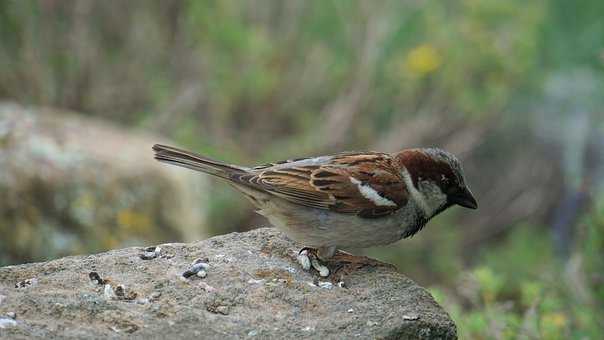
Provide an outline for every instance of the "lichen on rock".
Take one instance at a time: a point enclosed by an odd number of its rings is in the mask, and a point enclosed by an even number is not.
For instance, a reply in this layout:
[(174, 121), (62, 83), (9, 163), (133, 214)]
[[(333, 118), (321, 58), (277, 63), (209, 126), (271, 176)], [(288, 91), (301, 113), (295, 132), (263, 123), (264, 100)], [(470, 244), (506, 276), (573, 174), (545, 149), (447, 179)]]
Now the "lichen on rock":
[(0, 265), (33, 261), (80, 253), (85, 253), (169, 239), (194, 240), (206, 237), (203, 188), (208, 180), (191, 172), (182, 171), (159, 165), (153, 159), (150, 147), (162, 138), (134, 131), (128, 131), (108, 122), (58, 110), (25, 107), (13, 104), (0, 103), (0, 217)]
[[(95, 255), (68, 257), (47, 262), (3, 267), (0, 272), (0, 316), (13, 312), (16, 318), (0, 331), (0, 338), (38, 337), (43, 338), (104, 338), (124, 334), (144, 338), (195, 338), (218, 339), (253, 338), (305, 338), (456, 339), (456, 329), (454, 323), (428, 292), (390, 266), (368, 266), (335, 273), (330, 281), (301, 270), (294, 259), (299, 247), (273, 228), (262, 228), (245, 233), (233, 233), (190, 244), (162, 244), (159, 256), (149, 259), (140, 258), (151, 247), (138, 247), (115, 250)], [(202, 258), (208, 276), (181, 276)], [(16, 283), (34, 279), (37, 284), (15, 289)], [(114, 294), (104, 295), (107, 285)], [(338, 281), (347, 282), (344, 286), (337, 286)]]

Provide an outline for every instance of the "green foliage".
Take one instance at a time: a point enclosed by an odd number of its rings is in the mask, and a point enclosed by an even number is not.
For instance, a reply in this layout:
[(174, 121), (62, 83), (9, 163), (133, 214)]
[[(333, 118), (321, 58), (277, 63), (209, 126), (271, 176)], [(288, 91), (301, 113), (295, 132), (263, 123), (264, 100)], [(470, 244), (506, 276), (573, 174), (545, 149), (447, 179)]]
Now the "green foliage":
[(460, 339), (507, 339), (528, 338), (551, 339), (595, 339), (600, 336), (603, 325), (600, 317), (604, 311), (603, 283), (597, 279), (604, 269), (601, 253), (604, 249), (602, 238), (604, 234), (604, 212), (601, 199), (598, 207), (584, 218), (581, 224), (582, 236), (577, 240), (574, 253), (568, 263), (559, 262), (552, 254), (547, 236), (541, 229), (519, 224), (509, 238), (495, 249), (491, 249), (482, 256), (474, 268), (460, 274), (453, 290), (434, 287), (430, 290), (437, 301), (443, 304), (457, 324)]
[[(544, 177), (556, 166), (525, 163), (542, 154), (530, 137), (540, 124), (535, 118), (536, 105), (546, 111), (561, 109), (559, 102), (542, 105), (547, 79), (580, 68), (597, 83), (603, 78), (604, 2), (600, 0), (573, 2), (563, 0), (359, 1), (333, 0), (287, 1), (186, 0), (124, 1), (118, 5), (109, 1), (20, 1), (0, 1), (0, 99), (28, 104), (66, 108), (164, 136), (209, 156), (235, 163), (250, 164), (348, 149), (384, 149), (390, 151), (417, 144), (450, 146), (472, 154), (468, 176), (476, 192), (492, 199), (475, 213), (484, 215), (478, 227), (449, 212), (437, 218), (412, 240), (369, 251), (370, 255), (392, 263), (423, 285), (434, 285), (433, 293), (456, 319), (462, 339), (518, 338), (597, 338), (604, 292), (601, 274), (604, 270), (604, 205), (602, 201), (581, 221), (574, 254), (568, 264), (556, 261), (542, 211), (551, 209), (552, 184), (569, 180), (560, 176), (541, 184), (551, 191), (537, 198), (536, 216), (518, 215), (499, 221), (526, 192), (503, 193), (508, 187), (540, 192), (529, 171)], [(111, 247), (120, 242), (111, 235), (171, 234), (170, 230), (152, 233), (140, 226), (153, 224), (143, 217), (154, 206), (130, 200), (115, 201), (116, 210), (96, 212), (95, 207), (111, 199), (99, 197), (93, 183), (82, 183), (73, 188), (57, 188), (57, 195), (68, 195), (61, 216), (72, 219), (86, 231), (82, 240), (67, 232), (61, 242), (75, 244), (81, 252)], [(222, 183), (211, 182), (209, 190), (208, 223), (216, 234), (251, 227), (251, 206)], [(40, 249), (32, 234), (50, 234), (64, 223), (59, 218), (43, 219), (38, 203), (25, 201), (24, 216), (0, 216), (0, 232), (10, 233), (16, 247)], [(573, 115), (588, 108), (601, 117), (597, 86), (582, 92), (583, 78), (563, 78), (560, 92), (573, 98), (563, 114)], [(576, 167), (581, 168), (582, 144), (570, 145)], [(118, 185), (135, 193), (146, 186), (138, 182)], [(99, 223), (114, 231), (100, 236)], [(103, 239), (103, 245), (85, 243), (91, 239)], [(554, 140), (564, 131), (548, 132)], [(573, 173), (573, 181), (585, 180)], [(566, 120), (559, 129), (566, 130)]]

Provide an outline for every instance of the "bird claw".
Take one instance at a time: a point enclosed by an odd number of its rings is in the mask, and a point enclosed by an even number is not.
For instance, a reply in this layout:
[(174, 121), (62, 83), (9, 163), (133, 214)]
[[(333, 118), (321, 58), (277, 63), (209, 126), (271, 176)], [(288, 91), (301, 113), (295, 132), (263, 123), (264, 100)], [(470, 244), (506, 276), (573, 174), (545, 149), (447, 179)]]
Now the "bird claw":
[(321, 277), (325, 277), (329, 276), (330, 272), (330, 271), (328, 267), (322, 264), (315, 258), (311, 258), (311, 263), (313, 268), (318, 271), (318, 272)]
[(318, 272), (321, 277), (325, 277), (329, 276), (330, 272), (329, 268), (320, 262), (315, 249), (307, 248), (303, 248), (297, 256), (297, 260), (300, 264), (304, 270), (308, 271), (314, 268)]
[(311, 262), (308, 254), (308, 250), (306, 249), (302, 249), (297, 256), (297, 260), (304, 270), (309, 271), (311, 268)]

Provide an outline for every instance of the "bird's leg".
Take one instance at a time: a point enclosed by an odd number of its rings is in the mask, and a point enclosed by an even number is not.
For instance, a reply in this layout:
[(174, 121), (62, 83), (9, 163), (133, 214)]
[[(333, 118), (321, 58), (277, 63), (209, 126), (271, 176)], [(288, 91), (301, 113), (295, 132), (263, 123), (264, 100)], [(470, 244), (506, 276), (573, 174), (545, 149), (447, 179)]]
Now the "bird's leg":
[(336, 246), (329, 246), (327, 247), (323, 247), (317, 248), (317, 255), (321, 261), (326, 261), (332, 257), (333, 257), (336, 252), (337, 251)]
[(303, 269), (308, 271), (312, 268), (318, 271), (319, 275), (322, 277), (327, 277), (330, 272), (328, 268), (320, 262), (317, 249), (305, 247), (298, 253), (297, 260), (301, 265)]
[(318, 272), (321, 277), (327, 277), (330, 272), (329, 268), (322, 263), (323, 262), (334, 255), (336, 249), (335, 245), (330, 247), (310, 248), (306, 247), (301, 250), (300, 251), (297, 257), (298, 262), (300, 263), (303, 269), (308, 271), (312, 267)]
[(300, 250), (297, 256), (297, 260), (304, 270), (309, 271), (311, 267), (311, 263), (310, 259), (311, 253), (314, 249), (305, 247)]

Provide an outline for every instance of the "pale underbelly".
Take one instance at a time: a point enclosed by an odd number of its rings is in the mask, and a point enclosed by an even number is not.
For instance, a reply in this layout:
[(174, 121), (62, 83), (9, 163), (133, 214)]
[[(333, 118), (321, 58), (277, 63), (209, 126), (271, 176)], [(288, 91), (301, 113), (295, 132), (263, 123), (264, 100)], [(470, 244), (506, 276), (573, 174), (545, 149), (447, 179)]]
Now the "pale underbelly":
[(382, 218), (372, 219), (360, 218), (354, 215), (334, 213), (330, 211), (308, 208), (303, 208), (299, 206), (294, 207), (288, 202), (280, 200), (271, 200), (262, 206), (258, 212), (268, 218), (269, 222), (285, 233), (292, 239), (304, 246), (315, 247), (324, 247), (335, 246), (339, 248), (362, 248), (393, 243), (401, 239), (406, 232), (415, 225), (417, 211), (410, 207), (400, 210), (394, 214)]

